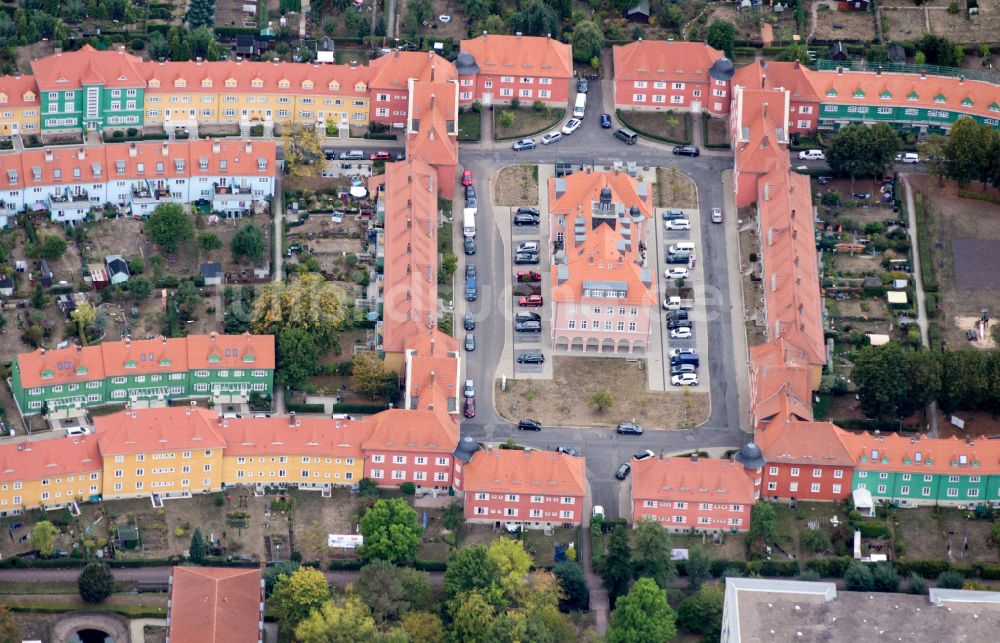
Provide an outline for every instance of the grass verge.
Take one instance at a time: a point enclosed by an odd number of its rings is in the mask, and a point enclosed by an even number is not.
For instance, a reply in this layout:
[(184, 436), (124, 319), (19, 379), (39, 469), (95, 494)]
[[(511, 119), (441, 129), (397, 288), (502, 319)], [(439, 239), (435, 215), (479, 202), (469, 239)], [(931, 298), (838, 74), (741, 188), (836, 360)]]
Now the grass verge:
[[(516, 109), (509, 107), (496, 107), (493, 112), (494, 140), (509, 140), (532, 136), (550, 130), (561, 122), (566, 112), (565, 108), (548, 107), (541, 110), (520, 107)], [(500, 124), (504, 113), (514, 113), (514, 124), (510, 127), (504, 127)]]
[(628, 128), (645, 137), (664, 142), (676, 144), (691, 144), (691, 118), (689, 113), (676, 113), (672, 111), (660, 112), (650, 112), (634, 110), (626, 111), (618, 109), (616, 113), (621, 122)]

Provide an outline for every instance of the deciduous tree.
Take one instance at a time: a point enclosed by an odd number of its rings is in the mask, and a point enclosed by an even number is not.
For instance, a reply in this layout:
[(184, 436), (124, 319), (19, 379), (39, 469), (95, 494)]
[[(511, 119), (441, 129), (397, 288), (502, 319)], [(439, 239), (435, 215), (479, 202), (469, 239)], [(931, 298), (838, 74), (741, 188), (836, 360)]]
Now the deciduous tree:
[(222, 242), (219, 236), (212, 232), (203, 232), (198, 235), (198, 243), (201, 250), (208, 252), (214, 250), (222, 249)]
[(43, 520), (36, 523), (32, 530), (29, 540), (32, 549), (38, 551), (41, 556), (46, 557), (51, 556), (54, 550), (54, 536), (59, 533), (57, 528), (49, 520)]
[(715, 20), (709, 25), (706, 36), (706, 42), (715, 49), (723, 51), (729, 59), (733, 59), (733, 48), (736, 36), (736, 26), (731, 22), (723, 20)]
[(298, 179), (317, 176), (322, 167), (323, 152), (315, 128), (297, 125), (288, 128), (288, 130), (282, 138), (286, 171), (294, 179)]
[(666, 589), (669, 582), (677, 576), (676, 567), (672, 560), (668, 533), (658, 521), (642, 520), (636, 526), (632, 557), (636, 576), (652, 578), (660, 588)]
[(640, 578), (628, 593), (619, 599), (612, 612), (606, 639), (608, 643), (633, 643), (638, 641), (659, 642), (671, 641), (676, 634), (676, 617), (667, 600), (665, 592), (650, 578)]
[(238, 261), (244, 257), (254, 264), (258, 264), (264, 259), (267, 247), (267, 243), (263, 231), (258, 227), (250, 223), (246, 223), (237, 231), (231, 241), (231, 250), (233, 255), (234, 261)]
[(581, 566), (572, 562), (561, 562), (556, 565), (553, 571), (561, 586), (564, 596), (560, 603), (560, 608), (564, 611), (589, 611), (589, 592)]
[(412, 561), (420, 544), (423, 530), (418, 521), (417, 513), (402, 498), (378, 500), (363, 516), (360, 523), (361, 532), (364, 538), (364, 545), (358, 550), (364, 560), (382, 560), (394, 563), (406, 563)]
[(571, 38), (573, 59), (578, 62), (586, 62), (595, 56), (599, 56), (604, 44), (605, 37), (603, 32), (599, 26), (593, 21), (586, 20), (576, 24), (573, 30)]
[(82, 302), (71, 314), (72, 320), (76, 323), (78, 333), (81, 343), (85, 345), (88, 341), (87, 335), (87, 331), (93, 328), (97, 319), (97, 311), (95, 307), (88, 302)]
[(752, 507), (750, 527), (746, 535), (746, 541), (754, 554), (760, 555), (764, 553), (767, 547), (778, 541), (778, 532), (776, 518), (773, 506), (769, 502), (759, 501)]
[(292, 389), (302, 390), (308, 382), (308, 378), (317, 372), (319, 364), (319, 354), (314, 340), (311, 334), (301, 328), (289, 328), (281, 331), (278, 337), (278, 381)]
[(398, 567), (386, 561), (375, 560), (363, 566), (357, 580), (353, 582), (351, 587), (369, 608), (376, 623), (380, 625), (397, 621), (410, 611), (418, 611), (432, 608), (432, 596), (430, 584), (427, 574), (410, 568)]
[(39, 250), (39, 256), (44, 259), (51, 261), (61, 258), (67, 249), (67, 245), (66, 241), (63, 237), (56, 235), (46, 235), (43, 240)]
[(677, 624), (687, 631), (702, 634), (706, 641), (719, 641), (724, 601), (724, 594), (721, 588), (716, 584), (706, 584), (682, 602), (678, 608), (677, 615)]
[(608, 591), (612, 607), (618, 597), (625, 593), (633, 576), (633, 567), (628, 535), (623, 525), (616, 525), (608, 539), (607, 552), (601, 571), (604, 584)]
[(696, 590), (700, 588), (704, 582), (708, 580), (711, 576), (711, 562), (708, 556), (701, 548), (696, 547), (689, 550), (689, 556), (685, 563), (685, 571), (688, 577), (688, 585), (689, 589)]
[(286, 283), (272, 283), (263, 289), (255, 301), (251, 321), (251, 331), (260, 334), (277, 334), (288, 328), (300, 328), (313, 335), (319, 351), (324, 354), (334, 345), (336, 334), (344, 322), (347, 310), (345, 302), (346, 296), (342, 289), (325, 281), (321, 275), (308, 272)]
[(392, 395), (398, 387), (396, 383), (396, 375), (386, 370), (384, 362), (374, 352), (363, 352), (355, 355), (352, 360), (352, 386), (354, 390), (368, 398), (373, 399)]
[(494, 560), (489, 557), (487, 548), (482, 545), (474, 545), (459, 550), (451, 555), (445, 572), (444, 581), (445, 592), (449, 598), (464, 593), (472, 591), (489, 592), (499, 592), (500, 573)]
[(963, 186), (983, 176), (983, 168), (986, 163), (991, 146), (992, 128), (980, 124), (968, 117), (961, 117), (953, 124), (943, 145), (943, 152), (947, 160), (947, 175)]
[(190, 218), (182, 205), (175, 203), (164, 203), (156, 207), (145, 223), (145, 229), (151, 240), (167, 252), (175, 253), (181, 243), (193, 238), (194, 233)]
[(295, 640), (301, 643), (353, 643), (357, 641), (372, 641), (382, 638), (368, 609), (358, 597), (348, 596), (339, 602), (328, 600), (317, 609), (313, 609), (295, 628)]
[(19, 629), (10, 612), (4, 606), (0, 606), (0, 643), (22, 643), (23, 640)]
[(437, 614), (427, 611), (409, 612), (402, 617), (402, 628), (409, 637), (411, 643), (442, 643), (445, 639), (444, 628), (440, 618)]
[(102, 562), (90, 562), (81, 572), (78, 577), (78, 590), (81, 597), (86, 603), (101, 603), (113, 593), (115, 588), (115, 582), (113, 574), (109, 566)]
[(141, 277), (132, 277), (128, 282), (128, 291), (131, 297), (136, 301), (141, 301), (148, 298), (152, 292), (152, 284), (146, 279), (140, 276)]
[(281, 630), (287, 635), (294, 632), (299, 623), (306, 619), (312, 610), (318, 609), (331, 598), (329, 585), (320, 570), (310, 567), (303, 567), (291, 574), (279, 576), (267, 604), (273, 612)]
[(550, 6), (545, 0), (531, 0), (529, 4), (520, 11), (513, 14), (508, 21), (514, 31), (519, 31), (526, 35), (537, 36), (551, 35), (554, 39), (559, 37), (559, 17), (555, 9)]

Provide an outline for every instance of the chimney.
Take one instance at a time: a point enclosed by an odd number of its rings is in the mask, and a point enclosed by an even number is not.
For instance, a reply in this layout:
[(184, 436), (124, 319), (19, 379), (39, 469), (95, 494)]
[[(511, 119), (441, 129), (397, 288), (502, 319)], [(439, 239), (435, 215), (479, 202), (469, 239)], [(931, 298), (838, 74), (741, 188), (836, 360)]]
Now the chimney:
[(925, 69), (921, 69), (920, 76), (921, 79), (926, 79), (926, 71)]
[(85, 159), (86, 154), (84, 148), (80, 148), (78, 151), (77, 155), (79, 160), (81, 160)]
[(78, 354), (82, 354), (82, 346), (79, 344), (76, 345), (77, 352)]
[(880, 64), (876, 69), (876, 74), (877, 76), (881, 76), (882, 72), (882, 68)]
[(761, 84), (760, 88), (761, 90), (765, 89), (766, 79), (766, 74), (761, 73)]
[(131, 143), (129, 147), (129, 157), (135, 158), (137, 155), (137, 147), (135, 143)]
[(123, 45), (119, 45), (117, 50), (120, 55), (123, 55), (125, 51), (125, 46)]
[(217, 141), (214, 141), (212, 145), (213, 154), (220, 154), (221, 152), (221, 143)]
[(245, 153), (249, 154), (252, 153), (252, 143), (248, 140), (245, 145)]
[(395, 52), (394, 57), (399, 58), (400, 53), (398, 49)]
[(41, 357), (42, 356), (44, 356), (46, 352), (46, 350), (43, 346), (40, 350)]
[(794, 65), (794, 69), (798, 70), (799, 68), (800, 70), (800, 65), (799, 61), (795, 61)]
[(296, 413), (292, 410), (289, 414), (289, 426), (292, 427), (296, 426)]
[(959, 83), (960, 85), (964, 84), (965, 77), (964, 75), (960, 75), (959, 78)]
[(53, 152), (51, 149), (47, 149), (46, 148), (44, 157), (46, 162), (52, 162), (54, 157), (53, 156)]
[(762, 107), (763, 115), (763, 119), (767, 120), (768, 114), (768, 103), (764, 102)]
[(697, 464), (698, 460), (698, 456), (697, 452), (693, 452), (691, 456), (691, 463), (693, 464)]
[(842, 76), (844, 72), (844, 70), (842, 66), (838, 66), (837, 69), (837, 74)]
[(216, 331), (212, 331), (210, 334), (210, 338), (213, 343), (214, 343), (217, 334)]
[(161, 155), (165, 157), (169, 155), (169, 146), (166, 142), (161, 145)]
[(523, 36), (522, 32), (519, 31), (515, 33), (516, 38), (519, 39)]

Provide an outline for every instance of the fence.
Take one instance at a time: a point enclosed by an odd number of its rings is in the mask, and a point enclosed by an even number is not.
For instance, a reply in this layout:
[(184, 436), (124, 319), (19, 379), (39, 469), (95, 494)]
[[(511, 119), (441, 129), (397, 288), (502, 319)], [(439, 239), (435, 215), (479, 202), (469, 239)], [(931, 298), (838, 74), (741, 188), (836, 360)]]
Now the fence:
[(969, 69), (930, 65), (920, 65), (904, 63), (872, 63), (862, 60), (835, 61), (831, 60), (819, 60), (814, 64), (814, 69), (821, 71), (835, 70), (841, 68), (850, 71), (870, 72), (874, 73), (879, 70), (889, 73), (898, 73), (925, 74), (952, 77), (963, 77), (967, 79), (984, 81), (995, 84), (1000, 84), (1000, 73), (994, 71)]

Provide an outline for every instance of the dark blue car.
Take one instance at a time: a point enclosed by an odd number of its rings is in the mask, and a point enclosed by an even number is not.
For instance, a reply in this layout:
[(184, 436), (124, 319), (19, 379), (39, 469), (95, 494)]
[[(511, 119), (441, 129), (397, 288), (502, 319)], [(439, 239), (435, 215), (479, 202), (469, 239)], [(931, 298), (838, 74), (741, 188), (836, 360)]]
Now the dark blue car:
[(600, 123), (602, 128), (608, 129), (612, 127), (612, 121), (610, 115), (606, 113), (602, 113), (600, 117)]

